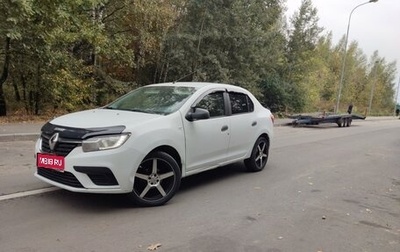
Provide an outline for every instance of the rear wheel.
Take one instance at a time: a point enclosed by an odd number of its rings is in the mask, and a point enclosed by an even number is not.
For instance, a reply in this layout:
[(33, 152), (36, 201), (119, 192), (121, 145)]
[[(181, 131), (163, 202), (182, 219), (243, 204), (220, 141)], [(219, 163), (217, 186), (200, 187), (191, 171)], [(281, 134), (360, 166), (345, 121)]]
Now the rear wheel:
[(352, 122), (352, 118), (348, 118), (347, 121), (347, 122), (346, 126), (349, 127), (350, 127)]
[(344, 118), (343, 120), (342, 127), (346, 127), (348, 122), (348, 118)]
[(339, 127), (345, 127), (348, 123), (348, 118), (339, 118), (336, 122)]
[(181, 171), (175, 159), (165, 152), (156, 151), (158, 152), (151, 153), (144, 159), (137, 170), (134, 179), (133, 191), (129, 194), (129, 198), (135, 203), (142, 206), (159, 206), (164, 204), (172, 198), (180, 186), (181, 178)]
[(245, 160), (245, 165), (248, 171), (255, 172), (257, 172), (263, 170), (268, 160), (269, 152), (269, 143), (268, 139), (262, 136), (257, 139), (257, 140), (253, 147), (252, 152), (250, 158), (249, 158)]

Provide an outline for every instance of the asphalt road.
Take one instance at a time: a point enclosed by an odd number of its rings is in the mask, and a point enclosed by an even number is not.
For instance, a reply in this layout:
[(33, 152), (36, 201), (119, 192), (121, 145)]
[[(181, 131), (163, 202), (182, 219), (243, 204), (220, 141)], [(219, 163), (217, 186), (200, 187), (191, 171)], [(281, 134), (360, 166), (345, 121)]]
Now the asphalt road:
[(313, 127), (275, 127), (275, 138), (267, 167), (260, 173), (244, 173), (242, 164), (236, 164), (184, 179), (180, 191), (166, 206), (152, 208), (139, 208), (128, 204), (123, 196), (78, 194), (60, 190), (10, 199), (5, 198), (12, 193), (38, 189), (48, 186), (34, 179), (33, 141), (2, 142), (0, 146), (1, 161), (0, 168), (0, 252), (67, 251), (136, 251), (141, 252), (158, 247), (157, 251), (205, 251), (256, 251), (276, 252), (285, 251), (307, 252), (314, 251), (390, 251), (400, 252), (400, 120), (357, 121), (349, 128), (339, 128), (333, 124)]

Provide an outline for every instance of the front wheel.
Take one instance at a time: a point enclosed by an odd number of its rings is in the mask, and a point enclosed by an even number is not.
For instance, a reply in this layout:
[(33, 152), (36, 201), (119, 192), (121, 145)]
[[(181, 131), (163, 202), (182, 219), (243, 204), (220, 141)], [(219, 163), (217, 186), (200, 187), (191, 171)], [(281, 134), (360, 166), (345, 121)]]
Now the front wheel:
[(245, 160), (245, 165), (248, 171), (255, 172), (257, 172), (263, 170), (268, 160), (269, 152), (269, 143), (268, 139), (262, 136), (257, 139), (257, 140), (252, 150), (251, 157)]
[(181, 179), (181, 171), (175, 159), (165, 152), (156, 151), (158, 152), (151, 153), (143, 160), (136, 172), (134, 179), (133, 191), (129, 194), (129, 198), (135, 203), (141, 206), (159, 206), (164, 204), (170, 200), (174, 196), (180, 185)]
[(338, 127), (342, 127), (343, 119), (341, 118), (339, 118), (336, 122), (338, 126)]

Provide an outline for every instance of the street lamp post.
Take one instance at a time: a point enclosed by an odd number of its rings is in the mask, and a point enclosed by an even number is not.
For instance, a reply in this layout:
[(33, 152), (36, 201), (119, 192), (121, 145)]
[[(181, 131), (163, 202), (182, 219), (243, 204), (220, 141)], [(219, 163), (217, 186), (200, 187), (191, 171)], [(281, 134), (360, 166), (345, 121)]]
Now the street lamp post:
[(341, 75), (338, 92), (337, 99), (337, 101), (335, 109), (335, 113), (337, 113), (339, 109), (341, 94), (343, 85), (345, 69), (346, 62), (347, 46), (348, 41), (351, 18), (354, 11), (359, 7), (370, 3), (374, 3), (378, 1), (379, 0), (370, 0), (370, 1), (360, 4), (353, 8), (351, 12), (350, 13), (348, 21), (347, 30), (345, 40), (345, 44), (342, 59), (342, 64)]

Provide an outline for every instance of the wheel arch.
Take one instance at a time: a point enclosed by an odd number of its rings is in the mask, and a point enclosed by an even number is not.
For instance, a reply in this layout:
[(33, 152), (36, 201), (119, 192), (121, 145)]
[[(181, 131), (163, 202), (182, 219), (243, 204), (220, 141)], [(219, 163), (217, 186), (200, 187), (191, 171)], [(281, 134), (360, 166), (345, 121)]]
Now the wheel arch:
[(265, 137), (267, 139), (268, 143), (268, 148), (269, 148), (271, 143), (269, 135), (266, 133), (264, 133), (260, 135), (257, 139), (259, 139), (261, 137)]
[[(263, 170), (267, 163), (268, 159), (270, 146), (271, 144), (269, 135), (266, 133), (261, 133), (263, 134), (259, 135), (253, 146), (251, 150), (250, 155), (248, 158), (244, 159), (245, 166), (247, 170), (247, 171), (254, 172), (258, 172), (262, 170)], [(264, 141), (265, 145), (263, 147), (262, 145)]]
[(168, 154), (172, 157), (174, 158), (178, 165), (182, 173), (182, 161), (181, 157), (179, 153), (174, 147), (167, 145), (161, 145), (163, 146), (159, 146), (150, 151), (146, 156), (147, 156), (151, 153), (158, 151), (164, 152)]
[(251, 155), (253, 146), (257, 141), (260, 137), (265, 137), (267, 139), (268, 143), (268, 148), (270, 148), (271, 144), (271, 140), (270, 136), (267, 132), (263, 132), (257, 136), (252, 143), (251, 148), (250, 148), (245, 156), (245, 159), (249, 158)]

